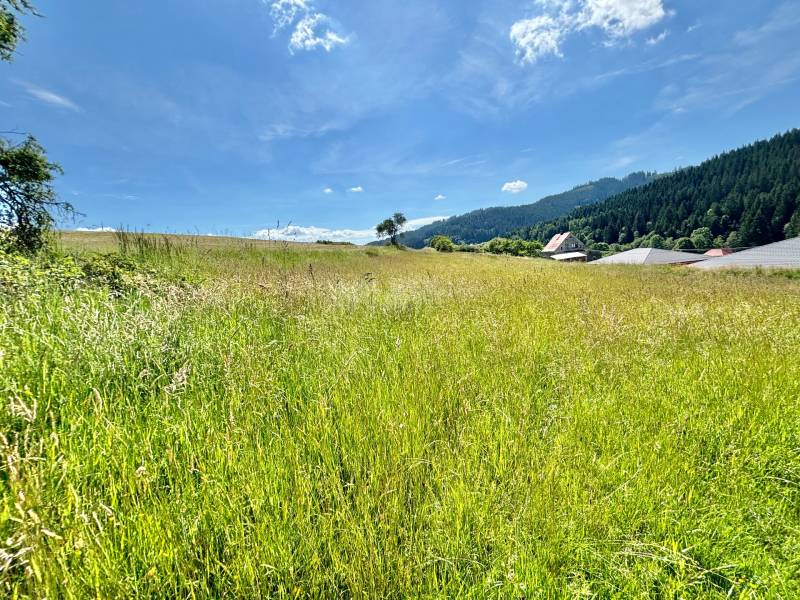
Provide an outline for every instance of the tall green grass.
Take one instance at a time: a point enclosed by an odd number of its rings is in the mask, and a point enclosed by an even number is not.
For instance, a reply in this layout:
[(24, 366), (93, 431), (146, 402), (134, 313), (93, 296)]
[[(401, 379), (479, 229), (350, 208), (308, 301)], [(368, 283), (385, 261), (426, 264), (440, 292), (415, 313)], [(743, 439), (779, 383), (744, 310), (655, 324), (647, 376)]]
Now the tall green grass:
[(47, 279), (0, 293), (0, 459), (0, 588), (8, 597), (238, 597), (795, 598), (800, 587), (800, 281), (763, 275), (736, 276), (676, 269), (606, 268), (472, 255), (441, 255), (380, 249), (225, 246), (208, 248), (187, 244), (178, 252), (157, 247), (136, 257), (152, 273), (191, 272), (190, 284), (144, 277), (121, 296), (97, 285), (64, 285)]

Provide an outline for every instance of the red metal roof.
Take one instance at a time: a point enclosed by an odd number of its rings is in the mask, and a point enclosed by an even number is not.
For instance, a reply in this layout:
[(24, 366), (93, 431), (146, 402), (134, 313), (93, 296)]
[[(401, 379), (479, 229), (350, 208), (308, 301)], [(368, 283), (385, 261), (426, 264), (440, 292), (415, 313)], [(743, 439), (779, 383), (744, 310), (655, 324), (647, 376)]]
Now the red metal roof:
[(561, 245), (571, 234), (571, 232), (566, 232), (564, 233), (555, 235), (548, 244), (544, 247), (543, 252), (556, 252)]
[(733, 250), (729, 248), (721, 248), (717, 249), (712, 249), (706, 252), (704, 256), (711, 257), (718, 257), (727, 256), (733, 254)]

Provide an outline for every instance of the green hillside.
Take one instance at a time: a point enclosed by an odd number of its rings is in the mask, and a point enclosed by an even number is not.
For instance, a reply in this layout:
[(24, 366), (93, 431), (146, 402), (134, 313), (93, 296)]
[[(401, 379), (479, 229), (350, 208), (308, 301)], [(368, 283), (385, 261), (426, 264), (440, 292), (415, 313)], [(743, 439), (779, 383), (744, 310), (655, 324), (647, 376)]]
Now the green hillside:
[(493, 207), (474, 211), (445, 220), (402, 235), (402, 243), (412, 248), (422, 248), (434, 235), (446, 235), (458, 242), (471, 243), (479, 243), (487, 241), (495, 237), (507, 235), (516, 230), (529, 227), (541, 221), (553, 219), (565, 214), (577, 207), (593, 204), (631, 188), (646, 184), (656, 178), (654, 173), (637, 172), (622, 179), (605, 178), (582, 185), (563, 193), (546, 197), (533, 204), (505, 207)]
[(571, 230), (587, 242), (656, 247), (705, 247), (725, 245), (735, 247), (761, 245), (800, 235), (800, 130), (795, 130), (713, 158), (696, 167), (688, 168), (658, 179), (646, 186), (626, 191), (595, 205), (577, 208), (568, 215), (535, 225), (526, 230), (523, 237), (545, 241), (558, 231)]

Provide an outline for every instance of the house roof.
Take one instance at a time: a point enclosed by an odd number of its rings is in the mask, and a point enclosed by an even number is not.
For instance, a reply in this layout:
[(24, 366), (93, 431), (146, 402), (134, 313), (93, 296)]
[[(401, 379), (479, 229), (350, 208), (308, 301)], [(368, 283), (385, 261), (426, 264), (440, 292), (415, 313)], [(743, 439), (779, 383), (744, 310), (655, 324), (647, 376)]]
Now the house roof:
[(575, 259), (583, 258), (587, 258), (587, 254), (580, 252), (572, 252), (570, 253), (565, 253), (554, 255), (552, 258), (555, 260), (561, 261)]
[(561, 245), (565, 241), (571, 236), (571, 232), (566, 232), (564, 233), (555, 235), (550, 241), (543, 249), (544, 252), (553, 252), (557, 250)]
[(706, 260), (706, 258), (700, 255), (652, 248), (638, 248), (603, 258), (590, 264), (614, 264), (647, 265), (686, 264)]
[(717, 249), (712, 249), (706, 252), (703, 256), (712, 257), (716, 257), (725, 256), (733, 254), (733, 250), (729, 248), (715, 248)]
[(753, 268), (757, 267), (770, 268), (800, 268), (800, 237), (795, 238), (759, 247), (753, 248), (725, 256), (713, 258), (693, 266), (697, 268), (707, 269), (726, 268)]

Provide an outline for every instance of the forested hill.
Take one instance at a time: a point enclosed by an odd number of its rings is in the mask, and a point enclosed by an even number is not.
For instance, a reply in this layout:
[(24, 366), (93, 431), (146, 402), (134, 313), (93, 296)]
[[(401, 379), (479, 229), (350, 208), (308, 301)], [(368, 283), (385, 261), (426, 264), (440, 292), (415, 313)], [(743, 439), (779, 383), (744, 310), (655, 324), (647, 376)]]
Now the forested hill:
[(404, 234), (401, 238), (402, 244), (415, 248), (422, 248), (430, 238), (436, 235), (447, 235), (457, 242), (472, 243), (480, 243), (528, 227), (542, 221), (556, 218), (567, 213), (576, 207), (593, 204), (632, 187), (643, 185), (653, 180), (656, 174), (640, 172), (629, 175), (623, 179), (605, 178), (575, 188), (567, 192), (543, 198), (534, 204), (506, 207), (497, 207), (482, 209), (451, 218)]
[(800, 235), (800, 130), (795, 130), (713, 158), (696, 167), (688, 168), (660, 178), (646, 186), (624, 192), (595, 205), (578, 208), (566, 216), (528, 228), (523, 237), (545, 241), (558, 232), (570, 230), (587, 242), (655, 247), (707, 247), (711, 245), (738, 247), (760, 245)]

